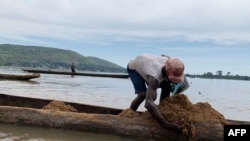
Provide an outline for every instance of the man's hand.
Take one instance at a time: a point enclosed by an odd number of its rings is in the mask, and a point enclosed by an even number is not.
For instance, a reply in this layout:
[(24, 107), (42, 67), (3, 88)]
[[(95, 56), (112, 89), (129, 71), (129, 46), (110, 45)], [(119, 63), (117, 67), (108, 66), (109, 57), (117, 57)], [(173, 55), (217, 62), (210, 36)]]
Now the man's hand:
[(176, 122), (171, 123), (166, 120), (165, 120), (162, 125), (163, 125), (163, 126), (165, 129), (174, 131), (178, 133), (182, 133), (182, 131), (183, 127), (181, 126), (179, 126), (181, 125), (176, 123)]
[(170, 128), (174, 131), (178, 133), (182, 133), (182, 131), (183, 127), (175, 123), (171, 123), (170, 126)]

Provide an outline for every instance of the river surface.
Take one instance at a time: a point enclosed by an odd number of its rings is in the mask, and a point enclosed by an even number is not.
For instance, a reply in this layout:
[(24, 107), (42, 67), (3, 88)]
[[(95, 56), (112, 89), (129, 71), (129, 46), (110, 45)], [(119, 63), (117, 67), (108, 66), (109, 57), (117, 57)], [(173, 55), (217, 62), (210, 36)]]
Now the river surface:
[[(38, 98), (59, 100), (103, 106), (110, 107), (120, 108), (124, 109), (129, 107), (131, 102), (135, 96), (132, 84), (129, 79), (106, 78), (94, 77), (76, 76), (45, 74), (41, 74), (41, 77), (28, 81), (18, 81), (0, 80), (0, 93), (21, 96)], [(192, 103), (203, 102), (207, 102), (215, 109), (224, 115), (224, 117), (228, 119), (250, 121), (250, 81), (232, 80), (204, 79), (194, 78), (187, 78), (190, 84), (190, 88), (184, 92), (189, 98)], [(114, 135), (100, 134), (94, 133), (63, 130), (24, 126), (18, 126), (6, 124), (0, 124), (0, 140), (7, 141), (105, 141), (138, 141), (140, 140)], [(0, 73), (7, 73), (24, 74), (20, 68), (6, 67), (0, 67)], [(144, 102), (139, 108), (140, 111), (145, 111)], [(156, 101), (157, 105), (159, 101), (159, 95)]]

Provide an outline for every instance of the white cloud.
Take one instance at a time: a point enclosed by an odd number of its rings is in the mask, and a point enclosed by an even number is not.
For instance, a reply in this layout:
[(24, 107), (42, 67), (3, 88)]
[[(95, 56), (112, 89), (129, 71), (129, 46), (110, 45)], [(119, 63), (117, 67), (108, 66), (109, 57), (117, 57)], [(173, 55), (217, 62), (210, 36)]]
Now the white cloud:
[(1, 22), (0, 24), (1, 36), (7, 35), (8, 36), (42, 36), (50, 38), (90, 42), (91, 43), (100, 43), (107, 44), (113, 41), (146, 42), (153, 40), (163, 41), (173, 39), (178, 39), (193, 42), (209, 41), (220, 44), (234, 44), (250, 42), (250, 31), (249, 27), (250, 21), (250, 10), (248, 7), (250, 4), (249, 0), (242, 0), (238, 1), (232, 0), (221, 1), (215, 0), (188, 0), (178, 0), (174, 1), (170, 0), (128, 0), (124, 1), (120, 0), (73, 0), (25, 0), (13, 2), (9, 0), (0, 0), (0, 15)]

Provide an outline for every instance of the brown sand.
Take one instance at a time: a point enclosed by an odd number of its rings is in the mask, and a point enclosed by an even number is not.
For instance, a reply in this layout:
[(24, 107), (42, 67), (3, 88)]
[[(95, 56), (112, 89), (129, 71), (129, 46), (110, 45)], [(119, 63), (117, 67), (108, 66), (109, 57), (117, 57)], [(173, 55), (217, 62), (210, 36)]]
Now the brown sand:
[[(181, 124), (183, 128), (183, 134), (189, 136), (190, 140), (193, 140), (195, 136), (195, 128), (193, 124), (193, 123), (197, 122), (208, 123), (216, 123), (227, 124), (227, 122), (223, 115), (221, 114), (211, 107), (209, 103), (202, 103), (192, 104), (186, 95), (182, 94), (178, 94), (172, 97), (166, 98), (165, 98), (158, 106), (162, 114), (168, 121), (181, 123)], [(150, 122), (156, 122), (156, 121), (151, 115), (148, 111), (146, 111), (141, 114), (139, 114), (129, 109), (127, 109), (120, 113), (120, 116), (124, 116), (134, 118), (142, 118), (149, 121)]]
[(58, 111), (71, 112), (77, 112), (77, 110), (73, 107), (70, 105), (66, 105), (64, 102), (60, 101), (52, 101), (47, 105), (45, 106), (41, 109), (52, 110)]

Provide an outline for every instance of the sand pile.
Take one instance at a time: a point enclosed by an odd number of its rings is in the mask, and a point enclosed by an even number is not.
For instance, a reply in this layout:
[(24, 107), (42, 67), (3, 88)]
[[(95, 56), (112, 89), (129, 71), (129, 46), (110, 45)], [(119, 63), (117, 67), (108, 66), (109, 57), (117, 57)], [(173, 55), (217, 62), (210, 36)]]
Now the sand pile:
[[(172, 97), (166, 98), (160, 102), (159, 106), (158, 107), (163, 115), (167, 120), (171, 122), (174, 121), (180, 121), (182, 120), (194, 123), (195, 122), (219, 123), (226, 124), (226, 120), (222, 114), (217, 111), (208, 103), (204, 103), (200, 102), (195, 104), (192, 104), (186, 95), (182, 94), (179, 94)], [(120, 116), (131, 117), (131, 118), (136, 117), (145, 118), (143, 119), (150, 120), (154, 120), (150, 113), (146, 111), (141, 114), (140, 114), (129, 109), (127, 109), (120, 113)]]
[(65, 104), (64, 102), (58, 101), (51, 101), (51, 102), (42, 108), (42, 109), (51, 110), (59, 111), (70, 112), (77, 112), (77, 110), (73, 107), (70, 105)]
[(224, 116), (214, 109), (213, 109), (209, 103), (204, 103), (200, 102), (195, 104), (192, 104), (186, 95), (182, 94), (181, 95), (177, 95), (173, 97), (164, 99), (159, 105), (159, 108), (162, 113), (166, 119), (168, 119), (170, 121), (178, 121), (184, 119), (184, 121), (192, 122), (192, 123), (196, 122), (200, 122), (205, 123), (203, 122), (212, 123), (220, 123), (225, 124), (226, 122)]
[[(190, 139), (192, 141), (195, 135), (195, 128), (193, 124), (197, 122), (206, 123), (217, 123), (226, 124), (226, 120), (223, 115), (214, 109), (213, 109), (209, 103), (202, 103), (192, 104), (186, 95), (182, 94), (178, 94), (172, 97), (166, 98), (160, 102), (159, 106), (158, 106), (161, 112), (166, 119), (171, 122), (178, 122), (182, 121), (181, 124), (183, 128), (183, 133), (191, 138)], [(155, 123), (156, 121), (151, 115), (148, 111), (146, 111), (141, 114), (140, 114), (129, 109), (127, 109), (120, 113), (120, 116), (124, 116), (134, 118), (142, 118), (152, 123), (153, 122)]]

